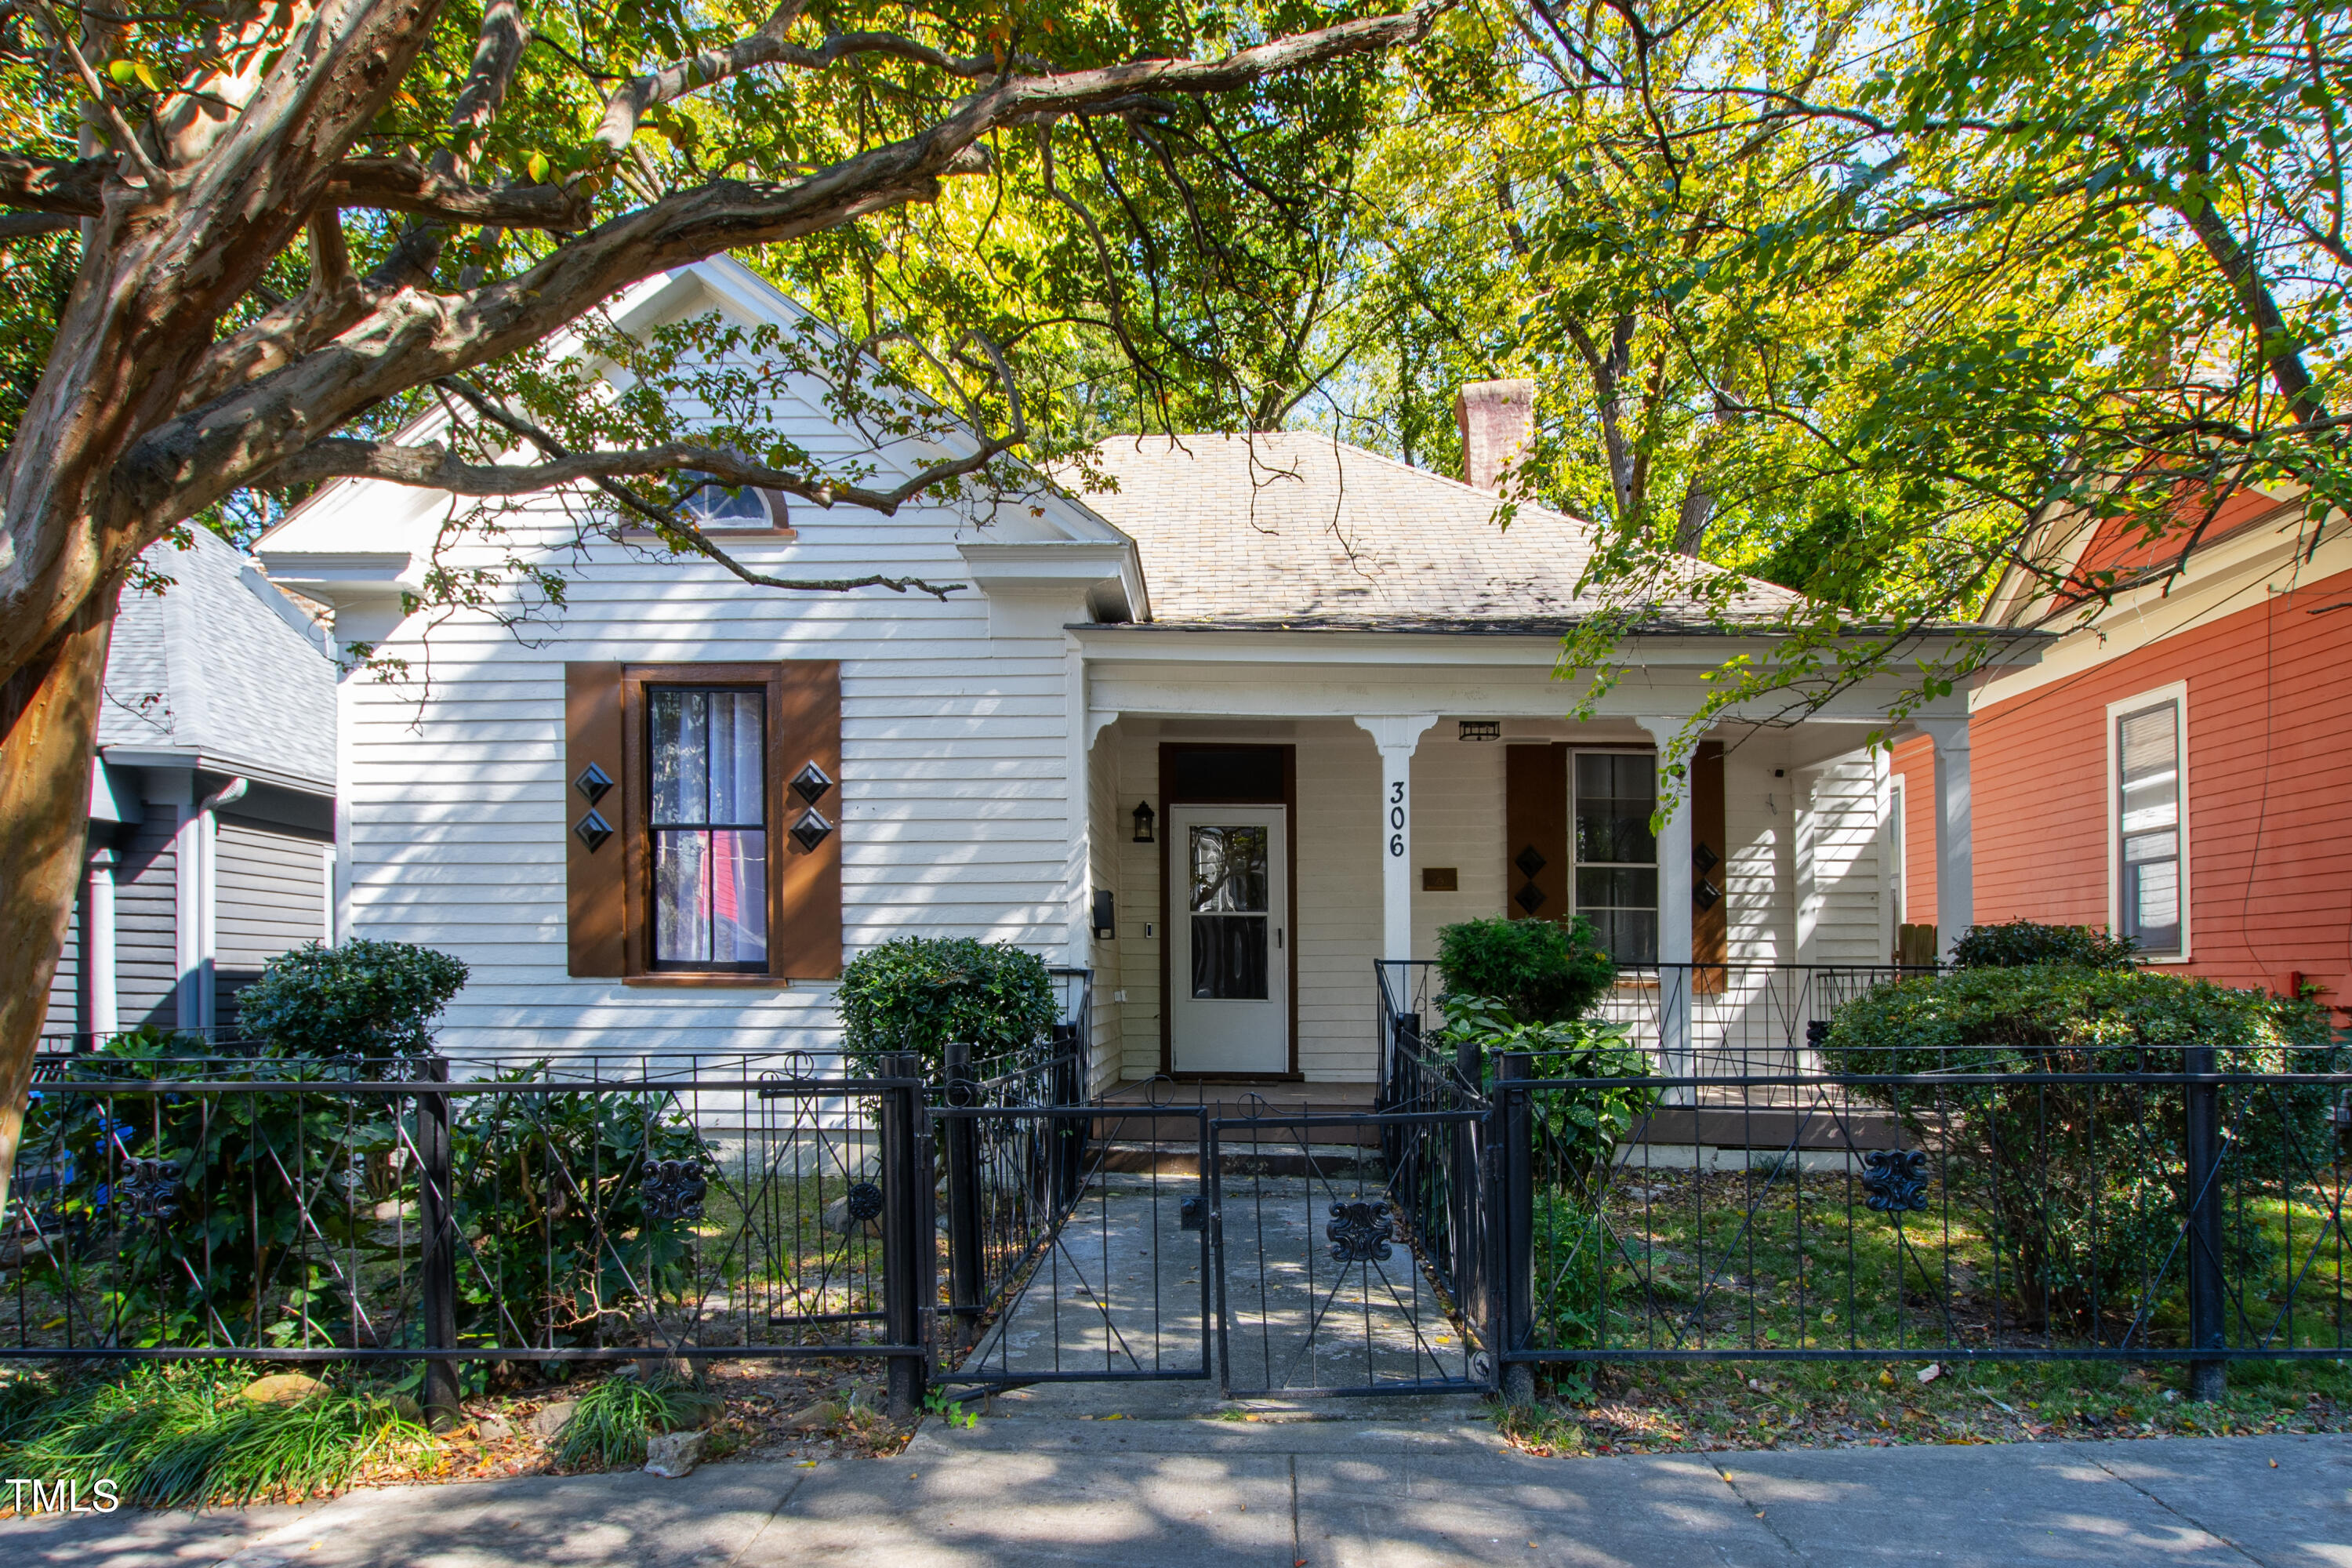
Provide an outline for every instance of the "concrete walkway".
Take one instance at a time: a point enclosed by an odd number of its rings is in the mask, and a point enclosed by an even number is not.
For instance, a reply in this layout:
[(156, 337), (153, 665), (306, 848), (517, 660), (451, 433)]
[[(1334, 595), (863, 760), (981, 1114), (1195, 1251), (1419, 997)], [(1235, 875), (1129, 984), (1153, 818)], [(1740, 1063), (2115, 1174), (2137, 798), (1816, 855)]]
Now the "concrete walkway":
[(1250, 1564), (1385, 1568), (1494, 1563), (1659, 1568), (1953, 1564), (1979, 1568), (2217, 1563), (2276, 1568), (2352, 1568), (2352, 1437), (1920, 1447), (1540, 1461), (1509, 1451), (1477, 1424), (1438, 1419), (1313, 1421), (990, 1419), (960, 1433), (929, 1426), (898, 1460), (717, 1465), (674, 1483), (634, 1473), (363, 1492), (308, 1509), (0, 1521), (0, 1563), (130, 1568), (204, 1563), (318, 1568), (504, 1568), (607, 1563), (804, 1568), (825, 1564)]

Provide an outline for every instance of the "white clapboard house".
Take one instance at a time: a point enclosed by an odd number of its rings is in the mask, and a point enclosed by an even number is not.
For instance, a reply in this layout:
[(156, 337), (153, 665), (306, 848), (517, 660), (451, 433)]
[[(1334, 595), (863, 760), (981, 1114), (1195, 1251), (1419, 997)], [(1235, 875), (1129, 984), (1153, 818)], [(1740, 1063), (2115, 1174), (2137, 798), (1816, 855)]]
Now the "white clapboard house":
[[(834, 1037), (833, 984), (848, 956), (906, 933), (1004, 939), (1092, 973), (1097, 1086), (1175, 1077), (1363, 1085), (1378, 1069), (1376, 960), (1431, 957), (1438, 927), (1470, 916), (1588, 914), (1627, 964), (1629, 1005), (1662, 994), (1669, 1046), (1698, 1027), (1672, 1005), (1677, 964), (1731, 963), (1697, 989), (1718, 1014), (1754, 976), (1890, 960), (1897, 912), (1884, 757), (1864, 748), (1896, 686), (1861, 684), (1798, 725), (1717, 729), (1661, 837), (1650, 837), (1658, 750), (1699, 706), (1703, 678), (1744, 641), (1677, 625), (1670, 605), (1628, 646), (1626, 671), (1590, 723), (1565, 720), (1580, 686), (1555, 678), (1561, 630), (1576, 619), (1587, 533), (1574, 519), (1524, 506), (1505, 531), (1491, 488), (1528, 418), (1524, 384), (1491, 384), (1465, 395), (1469, 483), (1308, 433), (1115, 439), (1100, 454), (1118, 488), (976, 514), (968, 505), (910, 505), (891, 515), (725, 497), (709, 521), (742, 563), (770, 574), (832, 578), (879, 571), (968, 585), (951, 595), (780, 593), (626, 539), (583, 545), (561, 497), (523, 503), (480, 558), (536, 549), (569, 580), (561, 611), (518, 627), (487, 617), (403, 618), (453, 500), (371, 481), (334, 485), (258, 545), (272, 578), (334, 606), (336, 637), (408, 660), (405, 682), (347, 675), (340, 705), (341, 930), (446, 948), (472, 966), (446, 1037), (460, 1047), (824, 1050)], [(645, 283), (613, 307), (628, 328), (718, 310), (746, 324), (795, 320), (793, 306), (742, 266), (717, 259)], [(1910, 720), (1940, 746), (1940, 898), (1968, 907), (1966, 697)], [(813, 395), (795, 438), (818, 453), (848, 449)], [(927, 456), (886, 452), (881, 479)]]

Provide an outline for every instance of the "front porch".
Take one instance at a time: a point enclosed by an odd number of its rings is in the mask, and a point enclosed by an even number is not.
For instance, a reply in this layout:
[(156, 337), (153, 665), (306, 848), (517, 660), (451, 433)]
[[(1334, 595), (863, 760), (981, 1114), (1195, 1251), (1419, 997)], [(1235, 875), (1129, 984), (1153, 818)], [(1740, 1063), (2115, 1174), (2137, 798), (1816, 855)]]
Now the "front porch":
[[(1089, 660), (1087, 781), (1086, 927), (1072, 944), (1097, 973), (1096, 1093), (1139, 1100), (1157, 1079), (1200, 1103), (1233, 1104), (1250, 1092), (1300, 1105), (1348, 1089), (1351, 1106), (1381, 1079), (1382, 1038), (1372, 965), (1430, 963), (1443, 926), (1469, 918), (1585, 913), (1620, 957), (1622, 978), (1603, 1013), (1631, 1023), (1667, 1071), (1761, 1059), (1769, 1041), (1803, 1040), (1802, 1024), (1826, 1017), (1827, 990), (1892, 967), (1903, 900), (1884, 753), (1864, 749), (1874, 713), (1783, 726), (1717, 725), (1681, 778), (1656, 766), (1685, 721), (1632, 714), (1587, 721), (1467, 713), (1201, 713), (1203, 697), (1242, 707), (1235, 694), (1185, 686), (1191, 712), (1150, 711), (1129, 672), (1096, 670)], [(1938, 894), (1948, 900), (1968, 882), (1965, 735), (1946, 739)], [(1257, 1058), (1221, 1049), (1212, 1003), (1262, 1002), (1281, 1026)], [(1590, 788), (1604, 771), (1639, 781), (1596, 807)], [(1271, 671), (1262, 697), (1312, 709), (1313, 690), (1280, 690)], [(1560, 702), (1548, 672), (1512, 705)], [(1602, 817), (1627, 830), (1614, 849), (1595, 843)], [(1665, 831), (1649, 835), (1650, 813), (1664, 806)]]

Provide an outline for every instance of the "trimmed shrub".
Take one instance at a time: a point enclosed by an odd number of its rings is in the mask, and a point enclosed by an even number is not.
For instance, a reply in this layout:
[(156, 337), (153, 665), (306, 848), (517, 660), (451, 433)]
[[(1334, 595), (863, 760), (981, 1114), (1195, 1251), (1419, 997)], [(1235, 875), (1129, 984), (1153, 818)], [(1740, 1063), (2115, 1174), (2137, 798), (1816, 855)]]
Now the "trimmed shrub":
[(2101, 969), (2129, 968), (2138, 944), (2129, 937), (2116, 937), (2099, 928), (2077, 925), (2050, 925), (2021, 919), (2000, 923), (1971, 926), (1955, 944), (1953, 964), (1962, 969), (2021, 967), (2059, 962)]
[(908, 937), (891, 941), (860, 954), (845, 965), (836, 995), (846, 1062), (853, 1074), (877, 1074), (882, 1053), (905, 1049), (920, 1053), (928, 1077), (940, 1078), (947, 1042), (960, 1041), (972, 1045), (975, 1063), (1010, 1054), (1047, 1037), (1056, 1017), (1052, 979), (1043, 960), (1008, 942), (984, 943), (975, 940)]
[(1490, 998), (1506, 1007), (1519, 1023), (1561, 1023), (1582, 1016), (1607, 991), (1615, 979), (1615, 963), (1599, 946), (1591, 925), (1580, 916), (1567, 923), (1534, 920), (1516, 921), (1496, 917), (1446, 925), (1439, 932), (1438, 971), (1446, 994)]
[(278, 1055), (310, 1057), (416, 1058), (431, 1051), (433, 1022), (467, 980), (467, 967), (455, 957), (423, 946), (397, 942), (354, 940), (331, 948), (313, 942), (270, 959), (260, 979), (243, 990), (236, 1000), (241, 1028)]
[[(2179, 1295), (2183, 1271), (2170, 1258), (2187, 1205), (2183, 1089), (2177, 1085), (2010, 1082), (1998, 1085), (1859, 1085), (1853, 1092), (1894, 1110), (1921, 1147), (1943, 1148), (1945, 1180), (1955, 1199), (1990, 1205), (1998, 1231), (2001, 1287), (2016, 1298), (2024, 1327), (2091, 1331), (2103, 1320), (2152, 1311)], [(2317, 1005), (2159, 972), (2050, 963), (1969, 969), (1884, 985), (1840, 1007), (1821, 1047), (1826, 1067), (1837, 1073), (2047, 1075), (2179, 1071), (2184, 1048), (2210, 1045), (2221, 1072), (2338, 1071), (2346, 1057)], [(2325, 1085), (2228, 1085), (2219, 1093), (2231, 1190), (2227, 1242), (2239, 1270), (2266, 1268), (2266, 1244), (2245, 1197), (2291, 1197), (2336, 1157), (2331, 1090)]]

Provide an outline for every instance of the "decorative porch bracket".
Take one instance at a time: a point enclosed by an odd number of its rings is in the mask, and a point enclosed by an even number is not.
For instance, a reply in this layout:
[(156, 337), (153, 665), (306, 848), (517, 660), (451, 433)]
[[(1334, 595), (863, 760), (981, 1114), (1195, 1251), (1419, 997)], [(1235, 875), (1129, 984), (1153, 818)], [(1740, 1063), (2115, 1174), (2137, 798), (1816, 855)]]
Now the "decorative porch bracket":
[(1381, 954), (1385, 960), (1412, 959), (1411, 849), (1411, 761), (1422, 736), (1438, 721), (1436, 713), (1402, 715), (1356, 716), (1356, 722), (1373, 737), (1381, 759), (1380, 851), (1382, 869), (1383, 938)]

